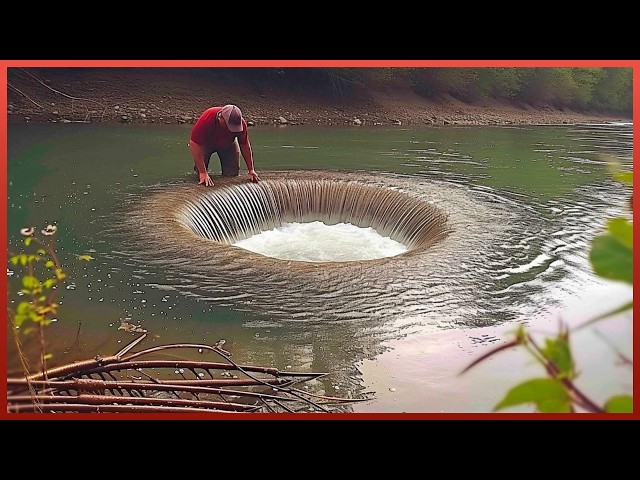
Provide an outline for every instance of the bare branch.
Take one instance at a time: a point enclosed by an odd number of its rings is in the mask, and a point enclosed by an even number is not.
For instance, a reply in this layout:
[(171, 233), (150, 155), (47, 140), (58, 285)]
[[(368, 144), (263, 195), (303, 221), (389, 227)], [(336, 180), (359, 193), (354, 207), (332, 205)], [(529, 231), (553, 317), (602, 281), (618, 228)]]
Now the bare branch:
[(44, 108), (20, 90), (8, 82), (7, 83), (8, 87), (17, 93), (23, 96), (38, 107), (44, 110)]
[(21, 68), (21, 70), (31, 77), (37, 82), (53, 92), (63, 96), (72, 100), (81, 100), (89, 102), (95, 103), (101, 106), (104, 106), (104, 104), (95, 100), (85, 98), (77, 97), (72, 96), (60, 91), (53, 88), (48, 85), (40, 79), (24, 68)]
[(499, 352), (519, 345), (523, 342), (517, 337), (516, 339), (501, 346), (492, 349), (475, 360), (461, 371), (458, 375), (461, 375), (471, 369), (471, 368), (487, 358)]
[[(292, 385), (322, 377), (325, 373), (280, 372), (277, 368), (238, 364), (230, 360), (230, 353), (221, 349), (219, 343), (213, 346), (194, 344), (173, 344), (157, 346), (122, 356), (146, 338), (146, 334), (138, 337), (115, 355), (77, 362), (50, 369), (43, 374), (7, 379), (8, 403), (7, 412), (34, 411), (38, 403), (42, 412), (178, 412), (208, 411), (213, 412), (257, 412), (261, 411), (294, 413), (302, 411), (330, 412), (329, 402), (347, 404), (371, 398), (353, 399), (322, 396), (291, 387)], [(142, 355), (153, 355), (175, 348), (196, 349), (201, 352), (206, 349), (224, 357), (228, 362), (195, 361), (182, 359), (174, 360), (144, 360)], [(232, 371), (244, 377), (215, 378), (212, 372), (221, 372), (219, 376), (230, 376)], [(153, 369), (156, 374), (152, 376), (145, 371)], [(318, 399), (324, 401), (324, 405), (317, 402)]]

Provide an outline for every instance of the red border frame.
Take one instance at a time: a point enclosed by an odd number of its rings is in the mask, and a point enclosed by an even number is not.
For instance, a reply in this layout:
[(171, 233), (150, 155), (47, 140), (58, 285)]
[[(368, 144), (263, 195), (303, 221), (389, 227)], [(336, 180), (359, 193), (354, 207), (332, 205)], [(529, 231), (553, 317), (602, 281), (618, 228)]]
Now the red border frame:
[[(634, 119), (640, 108), (640, 60), (634, 60), (279, 60), (268, 60), (0, 60), (0, 108), (7, 112), (7, 69), (13, 67), (315, 67), (470, 67), (633, 67), (633, 103)], [(585, 414), (495, 413), (399, 414), (241, 414), (108, 414), (6, 414), (6, 383), (1, 383), (0, 388), (3, 408), (0, 412), (0, 420), (111, 420), (115, 419), (128, 420), (297, 420), (476, 420), (621, 420), (640, 419), (640, 412), (629, 414)], [(0, 187), (2, 191), (3, 207), (0, 213), (6, 229), (7, 219), (7, 117), (6, 113), (0, 116), (0, 146), (3, 153), (3, 167), (0, 171)], [(633, 121), (634, 169), (640, 126)], [(7, 260), (7, 235), (1, 237), (3, 259)], [(6, 352), (0, 357), (0, 372), (7, 372)], [(634, 383), (633, 393), (636, 398), (638, 373), (636, 368), (633, 373)], [(2, 328), (2, 348), (7, 345), (6, 328)], [(5, 310), (7, 298), (4, 294), (0, 299), (0, 304)], [(636, 211), (640, 203), (640, 198), (636, 195), (633, 202)], [(7, 276), (1, 276), (5, 293), (7, 288)], [(637, 352), (637, 334), (634, 329), (634, 352)], [(636, 240), (634, 246), (637, 252), (637, 232), (634, 232)]]

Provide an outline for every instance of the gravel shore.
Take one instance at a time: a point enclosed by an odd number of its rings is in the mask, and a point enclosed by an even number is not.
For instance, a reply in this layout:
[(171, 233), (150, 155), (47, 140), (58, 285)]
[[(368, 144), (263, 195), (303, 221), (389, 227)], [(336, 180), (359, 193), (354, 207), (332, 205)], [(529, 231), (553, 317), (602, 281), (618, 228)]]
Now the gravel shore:
[(239, 105), (251, 126), (273, 124), (338, 126), (351, 125), (422, 125), (433, 126), (456, 125), (507, 125), (629, 122), (632, 118), (595, 112), (579, 112), (557, 109), (547, 105), (529, 106), (489, 100), (471, 105), (448, 96), (432, 100), (419, 96), (406, 85), (382, 90), (363, 90), (344, 98), (334, 95), (305, 92), (300, 88), (293, 91), (274, 85), (239, 84), (228, 79), (212, 79), (187, 68), (12, 68), (8, 70), (8, 123), (39, 122), (92, 122), (153, 123), (162, 124), (194, 123), (202, 111), (211, 106), (232, 103)]

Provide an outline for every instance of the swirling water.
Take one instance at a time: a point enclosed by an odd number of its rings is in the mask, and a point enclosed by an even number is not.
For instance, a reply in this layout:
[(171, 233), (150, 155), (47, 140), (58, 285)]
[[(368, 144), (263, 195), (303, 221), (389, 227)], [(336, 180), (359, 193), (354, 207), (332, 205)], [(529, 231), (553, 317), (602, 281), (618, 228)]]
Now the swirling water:
[[(9, 250), (19, 248), (17, 231), (23, 226), (57, 222), (61, 255), (67, 259), (74, 288), (64, 291), (57, 331), (52, 340), (61, 361), (94, 352), (111, 353), (130, 338), (116, 329), (122, 320), (140, 324), (157, 336), (156, 342), (197, 341), (212, 343), (223, 337), (237, 361), (328, 372), (327, 379), (316, 386), (321, 392), (354, 397), (372, 389), (376, 397), (354, 411), (489, 411), (493, 405), (485, 392), (496, 388), (496, 376), (505, 376), (505, 368), (483, 371), (465, 381), (456, 378), (456, 369), (505, 336), (505, 331), (522, 323), (538, 328), (554, 323), (590, 292), (607, 291), (603, 308), (621, 303), (627, 294), (593, 276), (588, 261), (589, 243), (612, 216), (631, 215), (627, 205), (630, 189), (610, 179), (608, 158), (616, 158), (625, 170), (632, 166), (632, 125), (624, 124), (516, 127), (461, 127), (422, 129), (370, 129), (268, 128), (252, 130), (255, 158), (263, 183), (349, 182), (364, 190), (356, 198), (387, 191), (436, 208), (446, 217), (447, 232), (421, 250), (375, 260), (319, 264), (273, 259), (229, 245), (223, 246), (188, 229), (180, 215), (204, 188), (194, 185), (187, 148), (188, 128), (71, 125), (11, 126), (9, 131), (8, 196)], [(88, 253), (96, 259), (88, 264), (73, 261), (74, 255)], [(444, 390), (459, 400), (439, 397)], [(217, 189), (223, 188), (224, 180), (214, 178)]]

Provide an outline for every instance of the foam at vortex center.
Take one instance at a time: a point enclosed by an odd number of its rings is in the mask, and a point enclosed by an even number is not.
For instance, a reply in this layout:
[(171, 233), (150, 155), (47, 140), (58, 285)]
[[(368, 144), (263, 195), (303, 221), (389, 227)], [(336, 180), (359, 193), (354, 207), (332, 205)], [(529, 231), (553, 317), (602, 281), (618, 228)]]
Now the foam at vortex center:
[(406, 246), (388, 237), (384, 237), (371, 227), (364, 228), (348, 223), (340, 223), (329, 226), (319, 220), (307, 223), (286, 222), (280, 227), (254, 235), (246, 239), (234, 243), (235, 246), (270, 257), (286, 260), (290, 260), (314, 262), (340, 262), (366, 260), (396, 256), (409, 250)]

